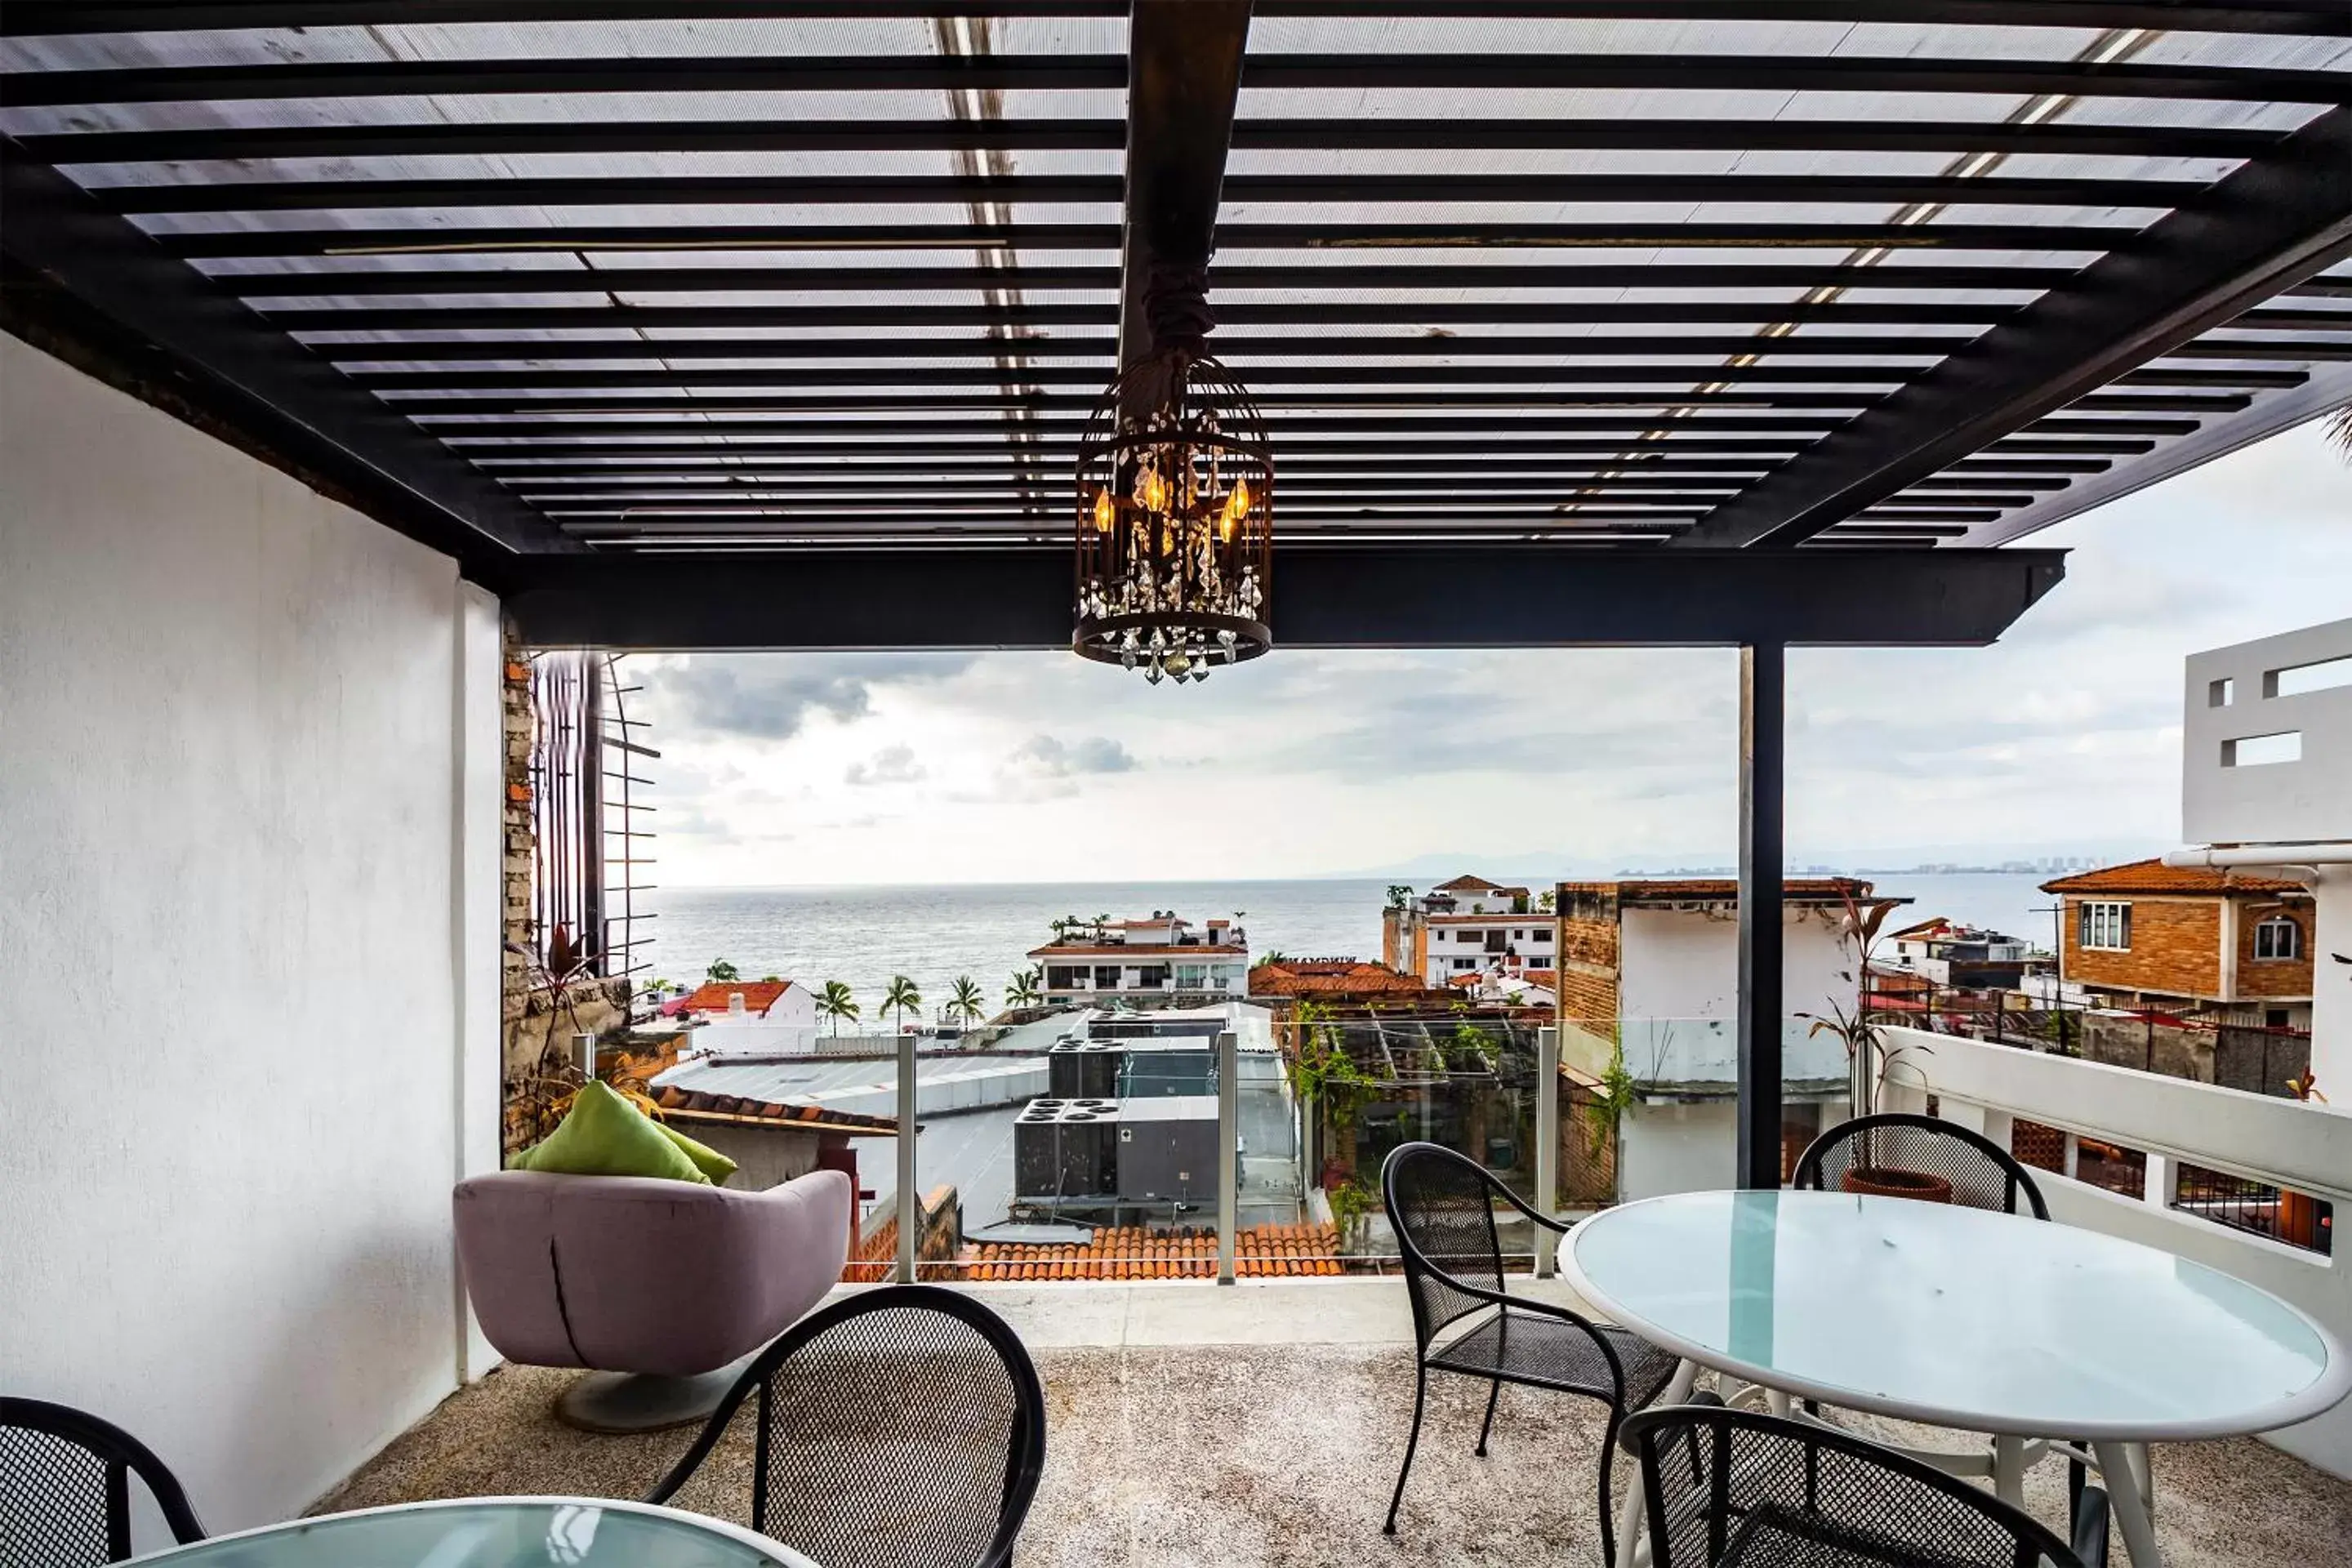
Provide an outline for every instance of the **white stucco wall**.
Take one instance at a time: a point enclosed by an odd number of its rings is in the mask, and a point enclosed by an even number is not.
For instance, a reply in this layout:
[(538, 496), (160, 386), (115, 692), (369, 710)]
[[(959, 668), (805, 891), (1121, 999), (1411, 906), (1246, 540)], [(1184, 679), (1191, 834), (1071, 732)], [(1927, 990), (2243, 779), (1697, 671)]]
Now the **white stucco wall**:
[[(1621, 912), (1620, 1021), (1627, 1065), (1638, 1078), (1665, 1082), (1737, 1084), (1738, 922), (1730, 908), (1706, 910), (1628, 907)], [(1831, 1037), (1811, 1035), (1811, 1022), (1794, 1016), (1800, 1012), (1826, 1016), (1832, 1001), (1851, 1012), (1857, 995), (1853, 958), (1837, 935), (1838, 910), (1788, 906), (1783, 931), (1784, 1077), (1790, 1079), (1842, 1078), (1846, 1069), (1843, 1047)]]
[(9, 338), (0, 341), (0, 988), (13, 1004), (0, 1026), (0, 1388), (83, 1406), (131, 1428), (174, 1467), (210, 1530), (229, 1530), (293, 1515), (488, 1360), (463, 1310), (447, 1201), (457, 1176), (495, 1165), (497, 1146), (499, 656), (496, 604), (457, 578), (454, 564), (247, 457)]

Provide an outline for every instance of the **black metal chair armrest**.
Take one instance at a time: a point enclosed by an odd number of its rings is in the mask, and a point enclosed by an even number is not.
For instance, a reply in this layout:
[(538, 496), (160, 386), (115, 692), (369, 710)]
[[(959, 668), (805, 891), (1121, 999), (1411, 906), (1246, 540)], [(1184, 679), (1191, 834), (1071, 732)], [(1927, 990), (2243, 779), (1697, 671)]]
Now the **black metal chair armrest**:
[(1622, 1398), (1625, 1380), (1623, 1366), (1616, 1350), (1596, 1324), (1568, 1307), (1497, 1291), (1463, 1280), (1423, 1260), (1423, 1264), (1453, 1290), (1506, 1310), (1552, 1318), (1573, 1325), (1591, 1338), (1611, 1368), (1612, 1378)]
[(1565, 1235), (1571, 1227), (1569, 1222), (1545, 1215), (1499, 1181), (1494, 1180), (1490, 1174), (1489, 1179), (1494, 1191), (1497, 1193), (1517, 1210), (1537, 1224), (1559, 1235)]
[(2085, 1487), (2077, 1500), (2073, 1524), (2072, 1543), (2084, 1568), (2107, 1568), (2109, 1558), (2109, 1504), (2104, 1488)]

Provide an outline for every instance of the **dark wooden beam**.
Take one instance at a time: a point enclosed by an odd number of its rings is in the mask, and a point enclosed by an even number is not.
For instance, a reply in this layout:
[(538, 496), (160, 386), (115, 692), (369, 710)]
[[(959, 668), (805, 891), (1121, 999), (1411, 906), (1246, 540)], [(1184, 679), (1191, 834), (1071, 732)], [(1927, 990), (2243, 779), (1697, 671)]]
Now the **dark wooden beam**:
[(0, 245), (10, 265), (43, 280), (125, 337), (162, 350), (175, 374), (202, 383), (202, 399), (214, 416), (234, 426), (245, 445), (268, 453), (289, 471), (318, 480), (388, 526), (458, 558), (470, 570), (494, 575), (501, 561), (525, 552), (577, 551), (577, 543), (329, 363), (152, 242), (124, 219), (98, 208), (74, 184), (0, 136), (0, 187), (6, 207)]
[(2245, 163), (2200, 199), (2150, 226), (2142, 237), (2092, 263), (2074, 280), (2042, 297), (1706, 520), (1684, 542), (1695, 547), (1792, 546), (2049, 412), (2077, 401), (2352, 254), (2352, 110), (2338, 108), (2315, 119), (2266, 157)]
[(1232, 134), (1252, 9), (1250, 0), (1135, 0), (1129, 14), (1128, 103), (1118, 365), (1123, 368), (1146, 356), (1152, 344), (1143, 312), (1145, 288), (1154, 266), (1206, 266), (1213, 249), (1216, 220)]
[[(1755, 642), (1873, 646), (1976, 646), (1992, 641), (2063, 576), (2063, 552), (1870, 549), (1707, 552), (1533, 544), (1292, 545), (1279, 552), (1271, 613), (1284, 648), (1738, 645)], [(506, 601), (526, 640), (541, 645), (689, 650), (1067, 647), (1070, 632), (1070, 555), (1065, 548), (782, 549), (533, 559)]]

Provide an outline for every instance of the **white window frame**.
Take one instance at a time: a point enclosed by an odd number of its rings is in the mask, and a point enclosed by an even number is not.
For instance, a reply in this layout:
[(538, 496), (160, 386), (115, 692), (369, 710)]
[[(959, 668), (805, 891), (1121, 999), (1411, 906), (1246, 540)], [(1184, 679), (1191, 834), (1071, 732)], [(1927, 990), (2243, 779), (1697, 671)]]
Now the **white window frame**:
[(2127, 900), (2084, 900), (2079, 907), (2077, 926), (2078, 944), (2084, 951), (2130, 952), (2131, 903)]
[[(2302, 949), (2303, 932), (2301, 924), (2284, 913), (2263, 918), (2254, 928), (2252, 942), (2252, 956), (2256, 962), (2285, 962), (2298, 960), (2303, 956)], [(2286, 933), (2284, 951), (2274, 938), (2269, 944), (2272, 950), (2265, 952), (2265, 936), (2282, 930)]]

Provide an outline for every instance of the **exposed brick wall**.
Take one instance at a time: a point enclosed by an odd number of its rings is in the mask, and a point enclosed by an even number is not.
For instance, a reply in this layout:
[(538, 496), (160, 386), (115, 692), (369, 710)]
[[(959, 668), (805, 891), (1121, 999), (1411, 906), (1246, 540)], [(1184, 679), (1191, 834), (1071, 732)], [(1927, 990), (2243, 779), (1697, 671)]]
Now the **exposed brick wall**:
[(1583, 893), (1566, 900), (1555, 923), (1561, 1017), (1616, 1020), (1620, 1004), (1621, 937), (1615, 899)]
[(2063, 920), (2063, 969), (2067, 979), (2089, 985), (2189, 997), (2210, 997), (2219, 994), (2221, 900), (2218, 898), (2157, 898), (2138, 896), (2117, 900), (2131, 905), (2131, 949), (2125, 952), (2079, 947), (2081, 896), (2067, 894)]
[[(2252, 998), (2308, 998), (2314, 994), (2313, 950), (2315, 921), (2315, 908), (2309, 900), (2282, 899), (2274, 895), (2243, 900), (2239, 903), (2238, 959), (2238, 990), (2242, 996)], [(2254, 952), (2255, 929), (2265, 920), (2284, 915), (2301, 928), (2300, 957), (2291, 960), (2255, 960)]]
[(532, 945), (530, 889), (534, 845), (530, 774), (534, 721), (529, 666), (510, 624), (504, 629), (504, 661), (501, 689), (504, 747), (502, 877), (502, 941), (509, 945), (503, 953), (503, 1017), (509, 1027), (524, 1017), (530, 984), (526, 960), (510, 944)]

